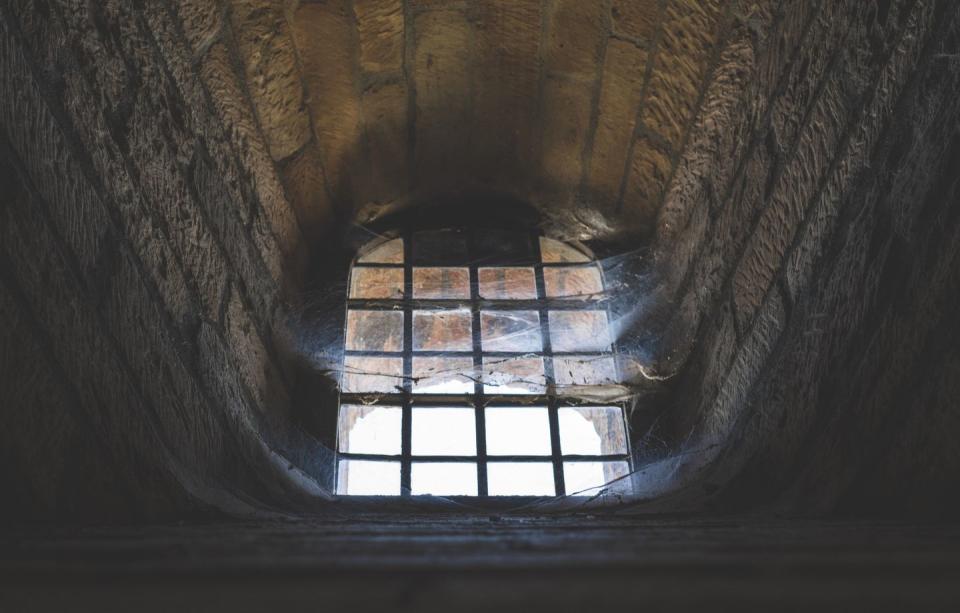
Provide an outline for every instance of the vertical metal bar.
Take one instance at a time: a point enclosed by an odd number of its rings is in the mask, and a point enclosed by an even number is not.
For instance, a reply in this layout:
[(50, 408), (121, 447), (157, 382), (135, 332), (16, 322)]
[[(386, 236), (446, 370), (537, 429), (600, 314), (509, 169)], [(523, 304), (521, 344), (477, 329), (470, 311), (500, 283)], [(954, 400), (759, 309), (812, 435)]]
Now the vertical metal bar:
[(535, 267), (536, 287), (542, 338), (544, 367), (547, 387), (548, 411), (556, 495), (562, 496), (566, 493), (560, 444), (558, 408), (554, 367), (552, 355), (552, 347), (543, 268), (542, 255), (540, 247), (540, 235), (537, 231), (530, 235), (535, 256)]
[(467, 243), (470, 284), (472, 323), (472, 337), (474, 376), (474, 386), (473, 401), (475, 412), (475, 419), (477, 459), (478, 496), (488, 496), (488, 485), (486, 443), (485, 428), (485, 414), (482, 383), (480, 381), (483, 367), (482, 358), (481, 321), (479, 302), (479, 275), (476, 261), (474, 243), (474, 233), (470, 232)]
[(412, 248), (412, 232), (408, 230), (403, 233), (404, 241), (403, 245), (404, 265), (404, 300), (403, 369), (403, 379), (402, 383), (403, 395), (401, 429), (401, 496), (410, 496), (411, 485), (412, 427), (412, 362), (413, 332), (412, 313), (413, 283)]

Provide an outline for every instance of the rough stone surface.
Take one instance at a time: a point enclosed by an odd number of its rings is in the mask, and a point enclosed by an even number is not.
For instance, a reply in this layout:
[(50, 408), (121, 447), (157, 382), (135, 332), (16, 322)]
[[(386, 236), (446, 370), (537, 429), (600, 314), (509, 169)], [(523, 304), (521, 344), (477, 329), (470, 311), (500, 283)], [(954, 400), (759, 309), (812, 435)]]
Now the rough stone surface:
[(18, 495), (2, 512), (16, 517), (177, 516), (221, 510), (236, 513), (326, 509), (330, 453), (302, 432), (289, 404), (298, 382), (280, 344), (302, 287), (305, 255), (316, 248), (346, 249), (344, 229), (436, 195), (497, 193), (532, 203), (565, 236), (618, 240), (617, 246), (649, 253), (651, 294), (633, 332), (648, 341), (645, 366), (665, 407), (641, 407), (652, 420), (637, 452), (654, 505), (638, 504), (631, 511), (771, 508), (798, 513), (948, 514), (956, 510), (958, 329), (953, 312), (960, 299), (958, 214), (960, 9), (948, 0), (853, 0), (784, 2), (416, 0), (82, 2), (78, 0), (18, 0), (0, 5), (0, 316), (10, 324), (0, 334), (4, 395), (13, 398), (0, 412), (0, 483)]
[(232, 0), (230, 4), (234, 36), (243, 63), (245, 76), (264, 135), (274, 159), (283, 159), (296, 152), (310, 138), (309, 117), (305, 108), (301, 76), (288, 25), (281, 2), (265, 3), (261, 0)]
[[(955, 446), (944, 437), (926, 435), (927, 450), (905, 451), (921, 431), (956, 432), (950, 409), (917, 409), (921, 397), (935, 407), (945, 392), (943, 376), (953, 367), (956, 327), (944, 309), (957, 302), (960, 273), (956, 263), (956, 147), (960, 110), (949, 94), (957, 87), (958, 71), (942, 61), (956, 49), (960, 17), (952, 4), (920, 1), (878, 5), (865, 11), (862, 3), (829, 3), (829, 13), (813, 13), (812, 21), (781, 16), (775, 23), (801, 31), (780, 38), (817, 41), (799, 45), (773, 87), (759, 82), (757, 91), (774, 93), (744, 102), (761, 106), (747, 115), (762, 118), (761, 130), (735, 149), (739, 157), (720, 174), (703, 175), (695, 157), (681, 163), (658, 227), (658, 252), (673, 299), (684, 306), (671, 316), (661, 358), (662, 374), (676, 373), (680, 411), (674, 411), (674, 433), (700, 452), (675, 468), (687, 482), (721, 490), (723, 504), (774, 505), (809, 513), (858, 512), (949, 514), (957, 506), (957, 495), (944, 493), (958, 464)], [(703, 217), (691, 196), (709, 195), (716, 212)], [(679, 501), (703, 496), (683, 485)], [(717, 140), (691, 143), (689, 155)], [(908, 475), (923, 476), (923, 486), (909, 485)], [(762, 47), (756, 66), (766, 66)]]
[[(359, 0), (355, 2), (171, 0), (193, 53), (211, 66), (207, 78), (214, 102), (239, 132), (260, 189), (269, 198), (290, 157), (298, 157), (296, 179), (286, 177), (283, 187), (310, 237), (323, 236), (330, 228), (316, 223), (331, 197), (347, 219), (368, 221), (410, 202), (452, 192), (486, 190), (518, 197), (562, 217), (584, 204), (601, 212), (604, 221), (582, 229), (583, 235), (624, 234), (650, 233), (709, 79), (711, 62), (729, 26), (718, 3), (506, 0)], [(275, 229), (287, 257), (297, 253), (280, 230)], [(262, 141), (277, 167), (264, 160), (252, 140)], [(323, 179), (306, 178), (305, 159), (312, 159), (310, 171)], [(315, 153), (301, 154), (314, 137)]]

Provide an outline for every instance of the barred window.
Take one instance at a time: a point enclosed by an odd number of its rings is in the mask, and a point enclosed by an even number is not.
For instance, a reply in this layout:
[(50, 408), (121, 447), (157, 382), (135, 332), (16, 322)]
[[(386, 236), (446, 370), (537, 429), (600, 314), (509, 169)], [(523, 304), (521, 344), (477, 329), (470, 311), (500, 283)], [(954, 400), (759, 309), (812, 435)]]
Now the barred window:
[(337, 493), (343, 495), (543, 496), (593, 494), (601, 487), (624, 492), (630, 468), (628, 433), (622, 405), (585, 403), (583, 390), (617, 381), (617, 363), (605, 299), (603, 270), (582, 248), (526, 232), (452, 230), (411, 232), (367, 246), (356, 259), (350, 274), (337, 439)]

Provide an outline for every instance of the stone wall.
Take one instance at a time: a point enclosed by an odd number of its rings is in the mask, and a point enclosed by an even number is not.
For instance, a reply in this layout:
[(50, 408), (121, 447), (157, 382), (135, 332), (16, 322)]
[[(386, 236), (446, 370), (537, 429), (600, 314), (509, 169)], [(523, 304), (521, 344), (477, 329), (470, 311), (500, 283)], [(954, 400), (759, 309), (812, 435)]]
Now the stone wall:
[(209, 505), (241, 510), (249, 505), (226, 492), (236, 490), (270, 499), (283, 493), (286, 471), (264, 466), (261, 431), (286, 413), (290, 382), (272, 337), (285, 312), (283, 233), (287, 213), (268, 209), (288, 204), (262, 198), (236, 134), (220, 121), (172, 13), (159, 3), (138, 9), (127, 3), (47, 2), (6, 2), (0, 9), (0, 137), (4, 183), (0, 249), (5, 321), (19, 324), (5, 329), (3, 427), (4, 481), (30, 490), (3, 509), (10, 513), (69, 513), (76, 498), (86, 499), (84, 512), (97, 513), (103, 505), (118, 513), (141, 515), (180, 513)]
[[(175, 4), (216, 102), (243, 131), (262, 130), (267, 145), (255, 153), (261, 166), (272, 163), (307, 235), (320, 236), (332, 220), (366, 222), (413, 201), (447, 193), (468, 194), (486, 190), (527, 201), (562, 219), (555, 227), (570, 232), (571, 219), (588, 218), (576, 231), (587, 236), (649, 232), (688, 137), (730, 24), (751, 12), (735, 3), (650, 0), (624, 2), (617, 0), (355, 0), (284, 2), (280, 0), (186, 0)], [(248, 100), (254, 112), (246, 116), (233, 110)]]
[(671, 508), (702, 508), (705, 496), (722, 508), (770, 505), (797, 512), (885, 510), (922, 513), (949, 507), (960, 463), (955, 443), (958, 327), (951, 317), (960, 296), (957, 255), (958, 43), (960, 12), (950, 0), (840, 0), (772, 3), (462, 0), (87, 2), (68, 0), (14, 0), (0, 5), (0, 311), (0, 366), (5, 402), (0, 418), (0, 487), (17, 494), (3, 512), (14, 516), (135, 517), (301, 508), (327, 496), (312, 478), (329, 469), (329, 453), (295, 431), (289, 405), (296, 381), (278, 342), (298, 294), (306, 252), (341, 229), (436, 191), (500, 191), (530, 202), (567, 235), (611, 237), (651, 251), (658, 307), (643, 324), (653, 356), (646, 373), (662, 381), (669, 410), (655, 434), (685, 454), (653, 464), (638, 477)]
[(774, 45), (758, 46), (749, 73), (730, 73), (727, 103), (704, 113), (689, 157), (683, 161), (659, 220), (656, 250), (666, 303), (675, 307), (664, 329), (656, 373), (677, 381), (671, 437), (701, 451), (692, 460), (668, 463), (672, 477), (689, 486), (683, 496), (695, 498), (720, 489), (724, 505), (776, 504), (793, 512), (946, 512), (957, 500), (949, 490), (960, 469), (953, 433), (957, 432), (955, 386), (957, 326), (951, 314), (960, 298), (960, 268), (956, 264), (958, 136), (958, 11), (951, 2), (825, 2), (818, 6), (787, 5), (772, 15)]

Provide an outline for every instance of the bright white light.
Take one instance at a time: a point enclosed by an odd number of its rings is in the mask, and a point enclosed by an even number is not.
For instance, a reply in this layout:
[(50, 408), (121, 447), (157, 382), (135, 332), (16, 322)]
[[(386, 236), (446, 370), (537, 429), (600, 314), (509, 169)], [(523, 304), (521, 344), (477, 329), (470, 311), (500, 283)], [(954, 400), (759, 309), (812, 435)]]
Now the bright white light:
[(602, 441), (596, 429), (589, 419), (575, 409), (561, 408), (558, 412), (558, 416), (561, 440), (561, 449), (564, 454), (581, 455), (601, 455)]
[(487, 465), (488, 483), (488, 493), (492, 496), (526, 495), (533, 496), (551, 496), (555, 495), (555, 489), (552, 464), (548, 462), (492, 462)]
[(412, 411), (412, 455), (474, 455), (476, 451), (476, 419), (474, 409), (470, 408), (438, 407), (415, 407)]
[(485, 411), (487, 453), (491, 455), (551, 455), (551, 446), (548, 411), (543, 407), (488, 407)]
[(563, 407), (558, 410), (560, 440), (562, 453), (566, 455), (606, 455), (627, 453), (625, 428), (621, 409), (617, 407)]
[(411, 491), (413, 495), (424, 495), (429, 494), (443, 496), (476, 496), (478, 492), (477, 479), (477, 466), (473, 463), (454, 463), (442, 462), (420, 463), (414, 462), (411, 467)]
[(387, 462), (341, 459), (338, 465), (338, 493), (349, 495), (386, 495), (395, 496), (400, 495), (400, 464), (396, 462)]
[(344, 404), (341, 408), (340, 416), (339, 451), (346, 453), (376, 454), (385, 455), (399, 455), (401, 451), (401, 428), (402, 410), (398, 407), (368, 407)]

